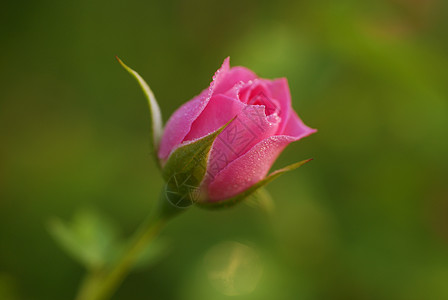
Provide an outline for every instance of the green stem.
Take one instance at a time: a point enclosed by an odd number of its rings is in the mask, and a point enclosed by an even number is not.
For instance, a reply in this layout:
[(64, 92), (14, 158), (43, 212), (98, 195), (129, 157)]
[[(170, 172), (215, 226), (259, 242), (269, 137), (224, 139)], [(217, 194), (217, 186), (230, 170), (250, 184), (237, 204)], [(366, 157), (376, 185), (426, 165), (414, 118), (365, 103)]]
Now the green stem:
[(87, 275), (80, 287), (76, 300), (105, 300), (110, 298), (128, 274), (143, 251), (150, 242), (153, 241), (165, 224), (168, 219), (180, 211), (180, 210), (171, 206), (162, 196), (161, 200), (155, 210), (142, 224), (130, 240), (127, 248), (119, 258), (108, 268), (101, 270), (93, 271)]

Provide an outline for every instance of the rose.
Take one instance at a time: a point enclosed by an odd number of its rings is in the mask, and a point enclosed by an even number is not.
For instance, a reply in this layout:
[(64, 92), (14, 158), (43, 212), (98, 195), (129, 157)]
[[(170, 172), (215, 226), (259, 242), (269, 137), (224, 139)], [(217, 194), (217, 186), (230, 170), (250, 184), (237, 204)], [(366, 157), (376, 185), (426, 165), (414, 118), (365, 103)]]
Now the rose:
[[(152, 153), (165, 181), (161, 196), (148, 217), (126, 243), (127, 247), (106, 247), (108, 252), (101, 251), (100, 262), (85, 259), (85, 255), (77, 255), (78, 259), (89, 268), (96, 263), (95, 271), (99, 271), (100, 277), (95, 273), (89, 273), (80, 288), (77, 299), (109, 299), (116, 289), (138, 261), (150, 242), (154, 240), (167, 221), (180, 213), (196, 199), (198, 204), (207, 207), (227, 206), (246, 198), (258, 189), (283, 173), (298, 167), (308, 160), (293, 164), (267, 175), (269, 169), (277, 157), (288, 144), (316, 131), (304, 125), (292, 108), (288, 85), (286, 79), (268, 80), (259, 78), (251, 71), (242, 67), (229, 68), (229, 58), (225, 59), (221, 68), (217, 71), (209, 88), (177, 110), (169, 120), (164, 131), (162, 121), (161, 111), (154, 95), (147, 83), (137, 72), (130, 68), (117, 57), (118, 61), (128, 73), (136, 79), (148, 102), (151, 116), (150, 135), (150, 142)], [(70, 227), (78, 228), (80, 226), (66, 226), (60, 222), (53, 222), (52, 231), (62, 245), (67, 245), (67, 237), (71, 242), (67, 250), (87, 250), (85, 240), (79, 239), (77, 231), (71, 232)], [(93, 249), (103, 249), (95, 244), (93, 238)]]
[(287, 145), (317, 131), (305, 125), (291, 107), (291, 99), (287, 80), (283, 78), (272, 80), (258, 78), (251, 70), (243, 67), (235, 67), (229, 68), (229, 58), (226, 58), (222, 66), (215, 74), (209, 88), (203, 91), (197, 96), (180, 107), (169, 119), (164, 130), (158, 151), (158, 158), (163, 162), (167, 160), (172, 152), (179, 147), (201, 138), (215, 131), (237, 116), (218, 136), (211, 149), (206, 167), (206, 172), (200, 187), (205, 191), (207, 202), (215, 202), (230, 198), (244, 191), (266, 177), (267, 173), (274, 162)]

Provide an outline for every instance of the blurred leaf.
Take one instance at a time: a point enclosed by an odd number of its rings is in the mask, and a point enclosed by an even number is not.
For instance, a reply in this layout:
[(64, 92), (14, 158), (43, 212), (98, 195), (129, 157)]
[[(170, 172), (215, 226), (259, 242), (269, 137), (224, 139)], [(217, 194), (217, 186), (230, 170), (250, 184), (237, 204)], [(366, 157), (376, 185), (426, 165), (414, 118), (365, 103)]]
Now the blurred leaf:
[(152, 150), (157, 164), (160, 166), (160, 162), (157, 155), (159, 145), (163, 130), (162, 118), (160, 108), (154, 95), (152, 91), (144, 79), (135, 71), (130, 68), (125, 64), (117, 57), (116, 57), (118, 61), (138, 82), (148, 102), (151, 114), (151, 133)]
[[(76, 260), (85, 266), (90, 270), (98, 270), (114, 262), (126, 249), (127, 245), (126, 241), (120, 238), (118, 234), (118, 229), (107, 219), (96, 212), (89, 210), (83, 210), (76, 213), (71, 222), (66, 223), (58, 219), (51, 220), (49, 224), (49, 230), (51, 234), (61, 247)], [(133, 268), (140, 269), (152, 264), (162, 257), (167, 253), (168, 243), (165, 239), (156, 239), (145, 248)]]
[(115, 257), (119, 250), (119, 245), (117, 239), (117, 229), (109, 221), (90, 210), (84, 210), (76, 213), (71, 222), (65, 223), (58, 219), (53, 219), (49, 224), (49, 230), (53, 237), (66, 252), (89, 269), (99, 269), (109, 262)]

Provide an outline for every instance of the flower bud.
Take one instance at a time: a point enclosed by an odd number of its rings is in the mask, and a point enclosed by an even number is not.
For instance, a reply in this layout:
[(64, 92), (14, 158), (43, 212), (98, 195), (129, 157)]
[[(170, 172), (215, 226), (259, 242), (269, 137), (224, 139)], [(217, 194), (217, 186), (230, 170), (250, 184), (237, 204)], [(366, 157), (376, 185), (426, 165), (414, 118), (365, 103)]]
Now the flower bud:
[(229, 67), (229, 58), (226, 58), (222, 66), (215, 74), (209, 87), (179, 108), (168, 120), (161, 139), (157, 154), (162, 166), (164, 177), (167, 182), (167, 198), (173, 204), (179, 206), (187, 206), (195, 202), (203, 206), (234, 203), (246, 197), (257, 189), (281, 174), (302, 165), (304, 161), (272, 173), (268, 176), (268, 171), (276, 159), (287, 145), (317, 131), (305, 125), (292, 108), (289, 88), (286, 78), (270, 80), (259, 78), (249, 69), (242, 67)]

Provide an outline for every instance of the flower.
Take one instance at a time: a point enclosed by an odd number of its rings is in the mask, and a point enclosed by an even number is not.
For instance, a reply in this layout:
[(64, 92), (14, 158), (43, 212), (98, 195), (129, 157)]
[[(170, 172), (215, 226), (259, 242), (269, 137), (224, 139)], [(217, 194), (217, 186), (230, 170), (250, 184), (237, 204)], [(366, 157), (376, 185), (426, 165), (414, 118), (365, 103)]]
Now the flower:
[(226, 58), (221, 67), (215, 74), (209, 87), (179, 108), (169, 119), (164, 130), (158, 151), (158, 156), (162, 163), (167, 161), (173, 151), (185, 145), (198, 140), (214, 132), (233, 119), (219, 134), (214, 141), (208, 157), (205, 175), (202, 180), (201, 189), (206, 193), (206, 202), (219, 202), (237, 195), (264, 179), (273, 163), (287, 145), (317, 131), (305, 125), (292, 108), (290, 93), (287, 80), (283, 78), (271, 80), (258, 78), (256, 74), (248, 69), (240, 66), (229, 68), (229, 58)]

